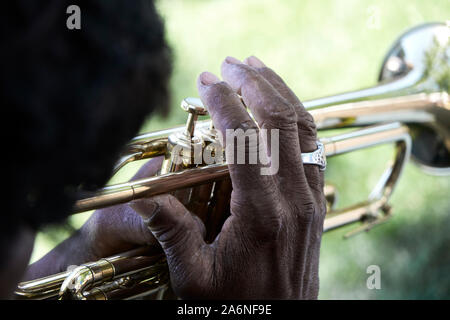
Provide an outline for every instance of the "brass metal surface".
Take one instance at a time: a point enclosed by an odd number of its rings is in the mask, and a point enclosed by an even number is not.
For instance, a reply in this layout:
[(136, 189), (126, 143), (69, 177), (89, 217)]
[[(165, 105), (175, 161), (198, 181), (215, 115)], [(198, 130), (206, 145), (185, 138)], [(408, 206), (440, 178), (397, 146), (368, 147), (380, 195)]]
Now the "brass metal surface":
[[(338, 210), (334, 209), (337, 191), (332, 185), (326, 184), (324, 192), (328, 203), (328, 211), (324, 224), (324, 232), (361, 221), (361, 226), (347, 233), (347, 237), (366, 231), (388, 220), (392, 214), (389, 200), (401, 175), (403, 169), (410, 157), (425, 171), (432, 174), (450, 174), (450, 105), (447, 87), (442, 84), (450, 83), (450, 79), (442, 79), (442, 72), (436, 72), (436, 67), (448, 66), (449, 38), (449, 28), (443, 24), (427, 24), (413, 29), (403, 34), (394, 44), (384, 59), (377, 86), (309, 101), (303, 103), (314, 119), (320, 134), (330, 129), (354, 128), (322, 139), (327, 158), (383, 144), (394, 144), (393, 158), (366, 200)], [(108, 186), (92, 196), (79, 199), (74, 206), (74, 213), (103, 208), (146, 197), (169, 193), (183, 195), (186, 206), (203, 220), (207, 229), (206, 242), (212, 242), (226, 218), (232, 186), (226, 161), (210, 164), (202, 163), (191, 166), (195, 145), (217, 154), (217, 133), (209, 120), (197, 121), (197, 115), (206, 114), (206, 109), (198, 98), (186, 98), (180, 106), (189, 113), (187, 125), (139, 135), (130, 141), (116, 167), (116, 171), (133, 161), (161, 156), (165, 157), (160, 175)], [(36, 299), (62, 298), (69, 299), (120, 299), (150, 297), (163, 298), (171, 296), (167, 265), (162, 252), (147, 248), (139, 248), (128, 252), (94, 262), (84, 264), (72, 270), (19, 284), (16, 294), (17, 298)], [(183, 160), (180, 165), (176, 163), (173, 149), (178, 145), (182, 145), (186, 151), (177, 155)]]

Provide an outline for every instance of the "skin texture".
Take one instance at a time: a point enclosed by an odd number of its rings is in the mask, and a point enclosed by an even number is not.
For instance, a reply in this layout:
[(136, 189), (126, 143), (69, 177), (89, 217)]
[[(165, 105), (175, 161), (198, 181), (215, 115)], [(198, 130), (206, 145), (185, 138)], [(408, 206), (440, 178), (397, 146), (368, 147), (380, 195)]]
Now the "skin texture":
[[(279, 129), (280, 164), (276, 175), (260, 175), (261, 164), (229, 164), (233, 189), (230, 205), (230, 215), (214, 242), (207, 244), (204, 240), (205, 228), (201, 221), (184, 207), (174, 196), (166, 195), (135, 201), (129, 204), (96, 211), (78, 233), (29, 268), (27, 278), (54, 272), (43, 266), (58, 261), (52, 268), (64, 269), (68, 264), (77, 264), (103, 256), (107, 256), (143, 244), (160, 244), (167, 256), (172, 285), (176, 294), (181, 298), (218, 299), (317, 299), (319, 287), (318, 271), (320, 246), (326, 207), (323, 191), (323, 174), (315, 165), (302, 165), (300, 152), (310, 152), (316, 149), (316, 129), (311, 116), (304, 108), (300, 101), (277, 74), (255, 57), (249, 57), (242, 62), (229, 56), (222, 64), (222, 81), (216, 76), (207, 72), (200, 74), (197, 87), (201, 98), (208, 109), (216, 128), (225, 136), (225, 129), (252, 128)], [(154, 174), (160, 165), (160, 158), (147, 163), (135, 178)], [(256, 119), (257, 125), (251, 118), (242, 104), (239, 94)], [(82, 252), (77, 250), (82, 244), (86, 249)], [(67, 252), (73, 253), (69, 259)]]
[(201, 223), (172, 196), (160, 196), (135, 202), (131, 206), (148, 221), (149, 227), (165, 251), (168, 261), (172, 284), (176, 294), (183, 298), (310, 299), (317, 298), (319, 286), (318, 272), (319, 254), (324, 218), (326, 210), (323, 192), (323, 175), (315, 165), (302, 165), (300, 151), (309, 152), (315, 150), (316, 130), (311, 117), (306, 111), (299, 100), (285, 84), (282, 79), (255, 57), (247, 58), (244, 63), (230, 57), (222, 63), (222, 81), (211, 73), (201, 73), (198, 82), (200, 97), (207, 107), (215, 125), (225, 135), (225, 129), (258, 128), (244, 108), (237, 94), (241, 95), (245, 104), (252, 112), (260, 128), (280, 130), (280, 167), (278, 173), (272, 176), (260, 175), (260, 164), (229, 165), (233, 189), (231, 200), (231, 215), (226, 221), (219, 235), (212, 244), (206, 244), (203, 239), (204, 228)]

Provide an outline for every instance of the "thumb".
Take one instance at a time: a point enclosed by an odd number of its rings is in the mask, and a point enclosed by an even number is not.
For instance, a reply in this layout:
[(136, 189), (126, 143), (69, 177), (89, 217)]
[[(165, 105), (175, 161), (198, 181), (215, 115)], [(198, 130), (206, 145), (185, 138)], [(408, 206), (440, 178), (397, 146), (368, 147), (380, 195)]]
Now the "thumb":
[(164, 156), (160, 156), (152, 159), (146, 162), (131, 179), (130, 181), (136, 180), (153, 176), (157, 174), (158, 170), (160, 170), (162, 165), (162, 162), (164, 158)]
[(194, 263), (193, 257), (200, 258), (198, 253), (205, 244), (203, 237), (205, 230), (204, 226), (200, 219), (193, 215), (172, 195), (161, 195), (150, 198), (133, 201), (130, 205), (142, 218), (162, 247), (168, 259), (169, 266), (175, 262), (183, 264), (183, 267), (189, 267), (188, 264)]

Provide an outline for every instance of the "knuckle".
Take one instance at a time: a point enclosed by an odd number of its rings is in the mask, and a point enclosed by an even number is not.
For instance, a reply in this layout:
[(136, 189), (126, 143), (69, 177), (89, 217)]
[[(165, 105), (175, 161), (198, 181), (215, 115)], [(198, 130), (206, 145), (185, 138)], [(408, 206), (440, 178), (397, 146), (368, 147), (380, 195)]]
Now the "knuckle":
[(279, 128), (290, 128), (294, 127), (297, 123), (297, 115), (292, 105), (286, 100), (280, 96), (273, 96), (270, 101), (266, 104), (268, 108), (268, 118), (264, 122), (264, 126), (273, 126)]
[(324, 189), (324, 184), (322, 181), (321, 188), (321, 189), (314, 192), (314, 198), (316, 205), (317, 211), (316, 213), (322, 218), (324, 218), (327, 212), (327, 200), (325, 196)]
[(301, 110), (298, 115), (297, 120), (298, 129), (300, 134), (309, 136), (315, 138), (317, 134), (317, 128), (314, 119), (310, 113), (305, 110)]
[(278, 238), (283, 225), (282, 219), (281, 219), (280, 215), (273, 214), (273, 215), (268, 216), (264, 221), (263, 225), (265, 225), (265, 227), (263, 230), (263, 235), (262, 239), (268, 241), (279, 239)]
[(296, 217), (299, 224), (305, 227), (309, 227), (310, 225), (313, 221), (316, 209), (316, 207), (314, 202), (311, 198), (311, 200), (305, 200), (303, 203), (299, 204), (294, 204), (293, 206), (293, 210), (294, 214)]
[(316, 200), (312, 199), (311, 201), (306, 202), (302, 204), (297, 207), (296, 222), (296, 230), (301, 233), (307, 236), (314, 243), (320, 243), (323, 231), (324, 219), (325, 217), (326, 207), (323, 203), (317, 205)]
[(221, 82), (215, 83), (208, 86), (205, 90), (203, 94), (206, 101), (206, 105), (213, 108), (218, 107), (229, 104), (229, 98), (232, 93), (232, 90), (226, 82), (222, 81)]
[(187, 233), (185, 232), (188, 225), (188, 219), (185, 217), (190, 214), (182, 205), (174, 195), (166, 195), (165, 201), (167, 201), (161, 210), (158, 211), (152, 219), (156, 219), (159, 221), (151, 221), (150, 226), (151, 232), (155, 235), (163, 247), (169, 247), (182, 240), (182, 239)]
[(151, 244), (155, 243), (154, 238), (147, 224), (141, 216), (133, 210), (131, 210), (128, 208), (124, 208), (121, 215), (120, 220), (116, 221), (115, 228), (118, 228), (116, 232), (117, 234), (116, 236), (121, 238), (125, 241), (130, 243), (139, 244)]
[(312, 190), (318, 193), (323, 193), (324, 182), (323, 175), (320, 171), (317, 165), (315, 165), (305, 164), (305, 173), (308, 183), (308, 184)]
[(250, 135), (258, 134), (259, 130), (255, 123), (250, 119), (246, 119), (240, 120), (231, 116), (225, 120), (225, 125), (226, 129), (230, 129), (235, 131), (235, 135), (237, 135), (240, 133)]
[(315, 206), (314, 202), (307, 202), (302, 205), (302, 214), (307, 217), (313, 216), (315, 212)]
[(180, 222), (176, 222), (170, 226), (165, 226), (152, 231), (156, 236), (164, 249), (167, 249), (173, 247), (173, 246), (181, 241), (185, 233), (182, 231), (184, 231), (184, 227), (182, 223)]
[(135, 225), (137, 226), (135, 230), (131, 230), (137, 233), (139, 240), (149, 245), (154, 243), (154, 238), (148, 226), (144, 221), (142, 217), (137, 214), (135, 214), (134, 220), (136, 221)]

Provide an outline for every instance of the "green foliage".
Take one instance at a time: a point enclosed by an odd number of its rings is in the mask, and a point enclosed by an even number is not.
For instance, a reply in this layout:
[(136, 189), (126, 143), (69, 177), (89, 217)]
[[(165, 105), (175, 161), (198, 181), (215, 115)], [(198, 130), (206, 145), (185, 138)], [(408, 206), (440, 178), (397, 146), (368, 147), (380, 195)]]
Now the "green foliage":
[(434, 39), (434, 43), (431, 49), (426, 55), (426, 69), (425, 76), (432, 79), (436, 83), (437, 89), (443, 91), (450, 92), (450, 44), (448, 41), (446, 46), (440, 45), (437, 39)]
[[(186, 117), (179, 107), (179, 103), (184, 97), (197, 95), (196, 78), (203, 71), (207, 70), (220, 75), (220, 64), (227, 54), (242, 59), (250, 55), (256, 55), (281, 75), (302, 100), (373, 85), (375, 84), (383, 57), (395, 39), (405, 30), (415, 25), (427, 22), (444, 21), (449, 18), (450, 4), (448, 0), (425, 1), (421, 0), (378, 1), (336, 0), (305, 1), (289, 0), (283, 1), (267, 0), (167, 0), (158, 2), (159, 9), (166, 22), (167, 38), (174, 52), (174, 72), (171, 83), (172, 93), (172, 107), (168, 118), (154, 117), (143, 127), (142, 131), (156, 130), (183, 123)], [(323, 237), (320, 270), (321, 287), (320, 298), (333, 299), (450, 298), (449, 254), (450, 242), (450, 178), (428, 176), (410, 163), (406, 168), (392, 200), (394, 216), (390, 222), (348, 240), (341, 237), (355, 226), (332, 232)], [(387, 146), (330, 159), (325, 179), (339, 187), (339, 207), (365, 199), (383, 170), (392, 150)], [(366, 286), (366, 269), (371, 263), (381, 267), (381, 290), (368, 290)], [(34, 260), (43, 255), (55, 243), (41, 233), (33, 256)], [(131, 175), (136, 166), (112, 179), (117, 182)], [(80, 226), (89, 214), (70, 219), (73, 225)]]

